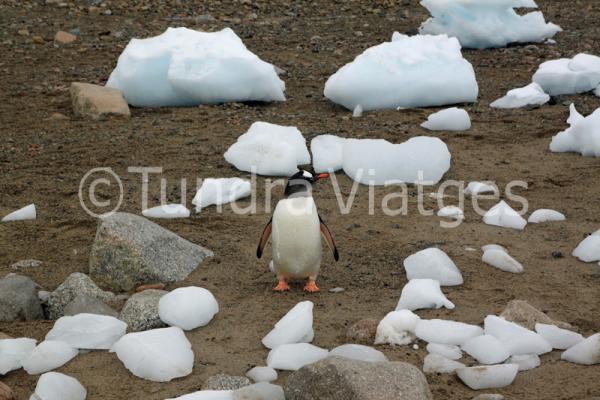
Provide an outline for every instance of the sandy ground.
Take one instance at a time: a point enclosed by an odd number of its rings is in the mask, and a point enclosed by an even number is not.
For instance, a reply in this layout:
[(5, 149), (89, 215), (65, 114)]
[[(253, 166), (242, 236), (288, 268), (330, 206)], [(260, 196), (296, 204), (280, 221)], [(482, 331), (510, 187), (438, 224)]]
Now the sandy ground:
[[(188, 239), (211, 249), (217, 254), (179, 285), (198, 285), (213, 291), (222, 310), (207, 327), (187, 332), (196, 354), (193, 374), (169, 383), (152, 383), (133, 377), (113, 355), (103, 351), (83, 354), (58, 371), (77, 377), (88, 390), (88, 399), (164, 399), (198, 390), (208, 376), (219, 372), (243, 375), (251, 366), (264, 364), (267, 352), (259, 340), (288, 309), (302, 299), (315, 302), (315, 345), (330, 348), (344, 343), (347, 326), (364, 317), (380, 318), (394, 308), (406, 279), (402, 266), (403, 258), (433, 244), (447, 252), (463, 272), (465, 284), (444, 290), (457, 309), (418, 312), (424, 318), (440, 317), (479, 324), (488, 313), (499, 313), (511, 299), (525, 299), (552, 316), (573, 324), (584, 336), (600, 331), (600, 267), (570, 258), (570, 251), (589, 233), (600, 228), (598, 171), (600, 160), (572, 154), (551, 154), (547, 148), (552, 135), (565, 128), (569, 102), (574, 101), (585, 116), (600, 106), (600, 99), (588, 94), (562, 98), (537, 110), (491, 110), (488, 104), (512, 88), (526, 85), (540, 62), (585, 51), (600, 55), (600, 5), (592, 1), (537, 1), (548, 19), (564, 27), (555, 45), (515, 46), (507, 49), (463, 52), (475, 68), (480, 88), (479, 102), (466, 106), (474, 127), (465, 133), (429, 133), (418, 126), (433, 109), (371, 112), (357, 119), (322, 96), (325, 79), (366, 48), (389, 39), (394, 30), (412, 34), (427, 15), (416, 1), (274, 2), (260, 0), (249, 2), (138, 2), (107, 1), (112, 15), (89, 13), (86, 1), (62, 8), (39, 1), (0, 1), (1, 88), (0, 93), (0, 215), (35, 201), (39, 209), (36, 222), (0, 224), (0, 277), (12, 271), (9, 264), (28, 257), (42, 260), (46, 266), (27, 273), (46, 290), (54, 290), (71, 272), (86, 271), (97, 222), (81, 210), (77, 194), (81, 177), (92, 167), (110, 167), (122, 176), (125, 192), (122, 210), (140, 214), (141, 176), (127, 173), (128, 166), (159, 166), (164, 172), (151, 178), (151, 205), (159, 201), (158, 178), (167, 178), (169, 199), (178, 202), (182, 177), (190, 182), (186, 200), (190, 205), (196, 178), (246, 175), (227, 164), (221, 155), (256, 119), (298, 127), (308, 139), (326, 133), (355, 138), (383, 138), (397, 143), (425, 133), (445, 140), (452, 154), (452, 165), (446, 177), (458, 180), (494, 180), (502, 187), (516, 178), (529, 184), (516, 192), (528, 199), (531, 208), (555, 208), (567, 214), (567, 222), (527, 226), (523, 232), (484, 225), (470, 206), (466, 210), (466, 221), (457, 229), (442, 229), (439, 218), (418, 215), (415, 188), (410, 189), (408, 216), (387, 217), (377, 208), (373, 216), (368, 213), (368, 189), (360, 187), (349, 216), (340, 214), (331, 182), (320, 182), (315, 190), (315, 200), (337, 241), (342, 258), (336, 264), (327, 252), (319, 281), (322, 293), (307, 296), (296, 285), (290, 293), (273, 294), (275, 278), (266, 268), (270, 246), (263, 261), (255, 259), (255, 244), (268, 217), (262, 205), (254, 215), (236, 215), (226, 206), (222, 213), (210, 208), (188, 219), (159, 224)], [(231, 26), (254, 53), (286, 70), (287, 102), (267, 105), (239, 104), (196, 108), (132, 109), (132, 120), (87, 121), (72, 116), (68, 88), (72, 80), (103, 84), (129, 38), (160, 34), (168, 25), (210, 30)], [(542, 367), (519, 374), (514, 384), (498, 391), (510, 399), (585, 399), (600, 395), (600, 368), (561, 363), (558, 351), (542, 357)], [(515, 275), (496, 270), (480, 262), (481, 253), (466, 251), (488, 243), (502, 243), (525, 267), (525, 274)], [(471, 398), (475, 394), (453, 376), (427, 375), (435, 400)], [(0, 323), (0, 332), (42, 340), (53, 321)], [(34, 389), (37, 378), (19, 370), (1, 378), (24, 400)], [(421, 367), (426, 351), (422, 349), (379, 347), (391, 360), (404, 360)], [(74, 45), (54, 46), (52, 38), (57, 30), (79, 28), (82, 34)], [(351, 191), (352, 181), (341, 172), (336, 175), (345, 197)], [(378, 202), (393, 188), (375, 190)], [(31, 43), (34, 35), (43, 36), (45, 44)], [(53, 113), (63, 113), (68, 119), (49, 119)], [(334, 294), (327, 289), (344, 286), (345, 292)], [(489, 199), (480, 204), (486, 209), (496, 202)], [(566, 257), (552, 258), (553, 251), (561, 251)], [(264, 203), (263, 190), (259, 190), (258, 203)], [(26, 27), (29, 37), (16, 33)], [(282, 373), (278, 382), (284, 384), (287, 374)], [(434, 199), (425, 203), (436, 210)], [(282, 194), (278, 188), (272, 203)], [(206, 22), (206, 13), (216, 20)]]

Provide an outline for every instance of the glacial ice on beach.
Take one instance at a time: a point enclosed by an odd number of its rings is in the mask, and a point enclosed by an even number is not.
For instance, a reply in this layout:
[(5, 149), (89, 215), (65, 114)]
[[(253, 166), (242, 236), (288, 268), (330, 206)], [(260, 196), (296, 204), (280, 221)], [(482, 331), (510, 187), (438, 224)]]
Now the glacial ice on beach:
[(79, 351), (68, 344), (64, 342), (60, 341), (47, 340), (39, 344), (29, 355), (23, 362), (23, 367), (28, 374), (32, 375), (44, 373), (60, 367), (78, 355)]
[(482, 261), (489, 265), (504, 271), (514, 273), (522, 273), (524, 269), (522, 265), (517, 261), (509, 255), (507, 251), (499, 246), (497, 247), (489, 247), (489, 245), (484, 251), (482, 258)]
[(453, 373), (457, 370), (466, 366), (462, 363), (447, 358), (442, 355), (436, 353), (432, 353), (427, 355), (424, 359), (423, 370), (426, 373)]
[(391, 42), (386, 42), (368, 49), (340, 69), (326, 81), (324, 92), (325, 97), (351, 110), (360, 105), (364, 111), (379, 109), (389, 109), (437, 106), (477, 101), (478, 87), (472, 65), (463, 58), (458, 40), (443, 35), (435, 36), (425, 35), (407, 36), (394, 32)]
[(448, 257), (446, 253), (439, 249), (434, 247), (425, 249), (413, 254), (405, 259), (403, 263), (406, 273), (408, 279), (432, 279), (438, 281), (441, 286), (452, 286), (461, 285), (463, 282), (462, 274), (453, 261)]
[(484, 330), (486, 335), (490, 335), (495, 337), (504, 344), (510, 355), (514, 355), (535, 354), (540, 355), (552, 351), (552, 347), (548, 341), (538, 334), (513, 322), (508, 321), (503, 318), (491, 315), (488, 315), (484, 320)]
[(509, 206), (506, 202), (502, 200), (485, 213), (483, 220), (485, 224), (521, 230), (526, 226), (527, 222), (522, 216)]
[(233, 396), (233, 390), (201, 390), (195, 392), (183, 395), (175, 398), (167, 399), (168, 400), (235, 400)]
[(539, 106), (545, 104), (550, 100), (550, 96), (544, 92), (540, 85), (534, 82), (524, 87), (509, 90), (505, 96), (491, 103), (489, 107), (507, 109)]
[(483, 364), (497, 364), (506, 360), (510, 355), (503, 343), (493, 336), (489, 335), (483, 335), (471, 339), (464, 343), (461, 347), (464, 351), (480, 363)]
[(555, 349), (559, 349), (563, 350), (571, 347), (584, 340), (584, 338), (581, 334), (552, 325), (539, 323), (536, 323), (535, 328), (536, 332), (550, 343), (551, 346)]
[(554, 36), (562, 28), (552, 23), (547, 24), (541, 11), (531, 12), (520, 16), (513, 8), (538, 8), (534, 0), (435, 0), (422, 0), (421, 4), (431, 13), (432, 17), (428, 19), (421, 25), (419, 32), (423, 34), (445, 34), (458, 39), (463, 47), (481, 49), (503, 47), (510, 43), (542, 42), (546, 39)]
[(583, 53), (580, 53), (571, 59), (565, 58), (555, 60), (547, 61), (541, 64), (533, 76), (532, 80), (539, 85), (547, 93), (552, 96), (581, 93), (591, 91), (597, 88), (600, 83), (600, 57)]
[(0, 222), (6, 222), (26, 220), (31, 220), (36, 219), (37, 214), (36, 212), (36, 208), (34, 204), (29, 205), (8, 214), (1, 219)]
[(273, 349), (284, 344), (303, 343), (307, 343), (312, 341), (314, 337), (313, 324), (313, 303), (310, 301), (304, 301), (297, 304), (276, 323), (275, 326), (262, 340), (263, 345), (269, 349)]
[(585, 262), (591, 262), (600, 261), (600, 229), (585, 238), (577, 246), (572, 253), (573, 256)]
[(260, 175), (273, 176), (282, 176), (289, 177), (298, 171), (297, 165), (310, 164), (311, 158), (304, 138), (299, 130), (292, 126), (284, 126), (263, 122), (254, 122), (246, 133), (238, 137), (237, 141), (224, 153), (225, 160), (240, 170), (248, 172), (254, 172)]
[(126, 334), (109, 350), (115, 353), (129, 371), (137, 377), (157, 382), (167, 382), (173, 379), (189, 375), (192, 371), (194, 363), (194, 355), (191, 346), (182, 329), (177, 327), (169, 327)]
[(474, 390), (501, 388), (510, 385), (515, 379), (519, 369), (518, 364), (501, 364), (499, 365), (495, 365), (479, 366), (460, 369), (456, 371), (459, 378), (469, 387)]
[(420, 319), (420, 317), (409, 310), (400, 310), (398, 311), (389, 312), (379, 323), (376, 332), (376, 336), (374, 344), (408, 345), (416, 338), (415, 333), (416, 327)]
[(468, 184), (465, 190), (465, 194), (471, 196), (475, 196), (481, 194), (486, 194), (491, 193), (493, 194), (497, 192), (497, 188), (489, 183), (474, 181)]
[(561, 359), (570, 362), (585, 365), (589, 365), (600, 364), (600, 333), (597, 333), (579, 342), (562, 353)]
[(329, 351), (307, 343), (297, 343), (295, 344), (285, 344), (277, 347), (270, 351), (267, 358), (267, 365), (272, 368), (282, 370), (289, 370), (294, 371), (299, 369), (306, 365), (314, 363), (329, 356)]
[(36, 385), (35, 391), (29, 400), (85, 400), (87, 395), (87, 391), (76, 378), (61, 373), (53, 372), (47, 372), (40, 376)]
[(4, 339), (0, 340), (0, 375), (3, 375), (11, 371), (21, 368), (24, 360), (29, 356), (36, 346), (36, 340), (28, 338), (20, 338), (16, 339)]
[(441, 355), (451, 360), (457, 360), (462, 358), (462, 351), (459, 346), (434, 343), (429, 343), (426, 348), (429, 353), (433, 353)]
[(574, 104), (570, 104), (570, 115), (567, 121), (570, 127), (553, 137), (550, 144), (550, 150), (553, 152), (575, 152), (587, 156), (600, 157), (600, 108), (596, 109), (593, 113), (586, 117), (578, 113)]
[(358, 344), (345, 344), (335, 348), (330, 351), (329, 356), (337, 356), (360, 361), (375, 362), (384, 362), (388, 360), (386, 356), (381, 352), (371, 347)]
[(161, 297), (159, 301), (158, 307), (160, 319), (165, 323), (171, 326), (176, 326), (186, 330), (191, 330), (208, 324), (219, 311), (219, 306), (217, 301), (213, 295), (209, 290), (198, 287), (192, 286), (177, 288)]
[(431, 130), (437, 131), (441, 130), (452, 131), (464, 131), (471, 128), (471, 121), (468, 113), (464, 109), (460, 109), (456, 107), (452, 107), (429, 115), (427, 120), (421, 124), (421, 127)]
[(437, 216), (445, 218), (448, 218), (456, 220), (463, 220), (464, 218), (464, 214), (463, 210), (459, 207), (455, 206), (446, 206), (442, 208), (437, 212)]
[(527, 354), (525, 355), (518, 355), (512, 356), (505, 362), (508, 364), (517, 364), (519, 367), (519, 371), (523, 371), (530, 370), (536, 368), (541, 365), (541, 361), (538, 355), (534, 354)]
[(126, 333), (127, 324), (113, 317), (109, 316), (84, 313), (71, 316), (63, 316), (56, 321), (53, 327), (47, 334), (45, 338), (47, 340), (63, 341), (75, 348), (80, 349), (110, 349), (115, 342)]
[(454, 309), (455, 305), (450, 301), (446, 297), (441, 290), (439, 281), (430, 279), (412, 279), (406, 284), (402, 290), (401, 297), (396, 307), (396, 310), (406, 309), (413, 311), (419, 309), (438, 309), (442, 307), (449, 309)]
[(540, 223), (552, 221), (563, 221), (567, 218), (563, 214), (557, 211), (549, 209), (538, 209), (533, 212), (528, 219), (528, 223)]
[(331, 172), (339, 170), (343, 168), (343, 147), (346, 139), (332, 135), (326, 134), (324, 135), (320, 135), (312, 139), (310, 145), (313, 161), (313, 167), (316, 173)]
[(148, 218), (169, 219), (184, 218), (188, 218), (190, 215), (190, 211), (184, 206), (180, 204), (167, 204), (159, 206), (153, 207), (142, 211), (142, 215)]
[(169, 28), (161, 35), (145, 39), (132, 39), (120, 56), (116, 67), (111, 74), (106, 86), (121, 90), (128, 103), (138, 107), (184, 106), (230, 102), (255, 101), (284, 101), (285, 83), (279, 79), (273, 65), (263, 61), (247, 49), (240, 38), (231, 29), (226, 28), (218, 32), (201, 32), (183, 28)]
[(255, 366), (245, 374), (250, 379), (255, 382), (271, 382), (277, 380), (278, 374), (273, 368), (264, 366)]
[(431, 320), (420, 320), (417, 325), (415, 330), (416, 336), (420, 339), (430, 343), (453, 345), (462, 345), (470, 339), (483, 335), (483, 329), (478, 326), (450, 320), (433, 319)]
[(196, 206), (196, 212), (200, 212), (202, 208), (212, 205), (220, 205), (230, 203), (243, 198), (250, 196), (251, 192), (251, 182), (240, 178), (235, 177), (233, 178), (208, 178), (203, 180), (202, 185), (191, 202)]
[(438, 138), (419, 136), (399, 144), (394, 144), (382, 139), (346, 139), (343, 148), (343, 171), (354, 180), (364, 184), (381, 185), (399, 183), (417, 183), (423, 185), (432, 185), (438, 183), (450, 167), (451, 155), (445, 143)]

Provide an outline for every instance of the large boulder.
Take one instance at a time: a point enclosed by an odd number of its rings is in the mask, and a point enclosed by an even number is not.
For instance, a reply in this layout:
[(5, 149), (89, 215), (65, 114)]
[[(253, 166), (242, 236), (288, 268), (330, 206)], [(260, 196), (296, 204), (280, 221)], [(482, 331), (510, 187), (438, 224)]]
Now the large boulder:
[(0, 321), (33, 320), (43, 319), (44, 315), (38, 295), (39, 287), (34, 281), (27, 277), (15, 274), (9, 274), (0, 280)]
[(554, 325), (564, 329), (572, 329), (571, 325), (565, 322), (554, 320), (547, 315), (530, 304), (526, 301), (522, 300), (511, 300), (500, 316), (507, 320), (523, 326), (534, 331), (536, 323)]
[(432, 400), (432, 395), (425, 377), (421, 371), (413, 365), (402, 362), (380, 362), (376, 363), (352, 360), (339, 357), (329, 357), (316, 363), (308, 365), (293, 373), (288, 378), (285, 389), (286, 400)]
[(115, 294), (101, 290), (88, 276), (82, 273), (77, 272), (72, 274), (54, 291), (50, 294), (47, 303), (48, 305), (47, 310), (49, 319), (57, 319), (64, 315), (65, 311), (65, 307), (81, 295), (85, 295), (102, 301), (109, 304), (114, 304), (118, 301)]
[(110, 317), (118, 317), (119, 313), (99, 299), (86, 294), (79, 295), (64, 308), (64, 316), (71, 316), (83, 313), (112, 316)]
[(161, 282), (166, 283), (172, 283), (185, 279), (204, 259), (214, 255), (211, 251), (190, 242), (146, 219), (129, 213), (115, 213), (109, 216), (101, 218), (99, 224), (90, 257), (90, 276), (98, 283), (116, 291), (128, 291), (141, 284)]
[(123, 96), (120, 90), (92, 84), (74, 82), (71, 85), (70, 91), (73, 110), (75, 115), (95, 119), (99, 119), (109, 115), (119, 116), (129, 118), (130, 112), (128, 105)]
[(126, 323), (131, 331), (142, 331), (164, 327), (166, 324), (160, 319), (158, 305), (161, 297), (169, 292), (162, 290), (149, 289), (135, 294), (128, 299), (120, 313), (119, 319)]

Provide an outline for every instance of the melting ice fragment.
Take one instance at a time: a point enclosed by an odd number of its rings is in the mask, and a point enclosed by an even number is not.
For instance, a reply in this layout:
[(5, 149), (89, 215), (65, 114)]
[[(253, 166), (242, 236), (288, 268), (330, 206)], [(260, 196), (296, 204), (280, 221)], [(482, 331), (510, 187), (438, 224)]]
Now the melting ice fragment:
[(306, 343), (297, 343), (295, 344), (285, 344), (277, 347), (270, 351), (267, 358), (267, 365), (272, 368), (282, 370), (290, 370), (294, 371), (299, 369), (306, 365), (314, 363), (327, 357), (329, 353), (328, 350)]
[(533, 76), (532, 81), (540, 85), (545, 92), (553, 96), (569, 94), (574, 94), (586, 92), (596, 89), (600, 82), (600, 57), (583, 53), (580, 53), (571, 59), (565, 58), (548, 61), (541, 64)]
[(464, 282), (461, 272), (450, 258), (441, 250), (434, 247), (422, 250), (408, 257), (404, 261), (404, 266), (408, 280), (417, 279), (430, 279), (437, 280), (443, 286), (451, 286), (460, 285)]
[(10, 213), (2, 218), (1, 222), (19, 221), (24, 220), (31, 220), (36, 219), (36, 208), (34, 204), (31, 204), (27, 206), (15, 211)]
[(273, 349), (284, 344), (302, 343), (307, 343), (312, 341), (314, 337), (313, 324), (313, 303), (310, 301), (304, 301), (297, 304), (283, 317), (275, 324), (275, 326), (262, 340), (263, 345), (269, 349)]
[(47, 372), (39, 377), (34, 393), (29, 400), (86, 400), (87, 392), (78, 380), (70, 376), (61, 373), (51, 372)]
[(53, 370), (62, 366), (72, 359), (78, 354), (78, 350), (66, 343), (61, 341), (46, 340), (39, 344), (29, 355), (23, 362), (23, 367), (28, 374), (32, 375), (39, 374)]
[(423, 371), (426, 373), (453, 373), (457, 370), (466, 367), (463, 363), (452, 360), (447, 358), (442, 355), (434, 353), (431, 353), (426, 356), (424, 360)]
[(555, 349), (559, 349), (563, 350), (572, 347), (585, 339), (581, 334), (568, 330), (560, 328), (554, 325), (536, 323), (535, 328), (536, 332), (550, 343), (551, 346)]
[(184, 206), (180, 204), (167, 204), (147, 209), (142, 211), (142, 215), (148, 218), (172, 219), (181, 218), (188, 218), (190, 215), (190, 211)]
[(401, 310), (388, 313), (379, 323), (376, 332), (375, 344), (409, 345), (415, 338), (415, 333), (416, 327), (420, 319), (420, 317), (408, 310)]
[(196, 206), (196, 211), (200, 212), (202, 208), (212, 205), (220, 205), (230, 203), (243, 198), (250, 196), (251, 192), (251, 182), (240, 178), (208, 178), (203, 180), (202, 185), (191, 202)]
[(411, 279), (404, 287), (401, 294), (401, 297), (396, 307), (396, 310), (406, 309), (413, 311), (419, 309), (426, 309), (433, 308), (438, 309), (443, 306), (449, 309), (454, 309), (455, 305), (447, 299), (441, 290), (439, 281), (430, 279)]
[(78, 349), (110, 349), (115, 342), (126, 333), (127, 324), (113, 317), (102, 315), (82, 313), (72, 316), (63, 316), (56, 321), (53, 327), (46, 336), (45, 340), (53, 340), (65, 342), (71, 346)]
[(600, 364), (600, 333), (597, 333), (579, 342), (562, 353), (561, 358), (562, 360), (585, 365), (589, 365)]
[(331, 172), (339, 170), (343, 168), (343, 150), (345, 139), (334, 135), (324, 134), (326, 135), (320, 135), (312, 139), (310, 144), (313, 161), (313, 167), (316, 173)]
[(452, 107), (429, 115), (427, 121), (421, 124), (421, 127), (431, 130), (437, 131), (441, 130), (452, 131), (464, 131), (471, 128), (471, 121), (468, 113), (464, 109), (460, 109), (456, 107)]
[(483, 335), (470, 339), (461, 346), (463, 350), (475, 359), (482, 364), (497, 364), (506, 360), (510, 355), (505, 346), (496, 337), (489, 335)]
[(538, 209), (533, 212), (528, 219), (528, 223), (540, 223), (552, 221), (563, 221), (567, 218), (563, 214), (557, 211), (549, 209)]
[(381, 352), (371, 347), (357, 344), (345, 344), (335, 348), (330, 351), (329, 356), (337, 356), (360, 361), (375, 362), (383, 362), (387, 361), (387, 357)]
[(524, 87), (509, 90), (505, 96), (491, 103), (490, 106), (494, 108), (500, 108), (507, 109), (540, 106), (547, 103), (550, 99), (550, 96), (544, 92), (540, 85), (534, 82)]
[(190, 286), (175, 289), (160, 298), (158, 307), (160, 319), (165, 323), (171, 326), (176, 326), (186, 330), (191, 330), (208, 324), (219, 310), (218, 302), (210, 291), (206, 289), (198, 287)]
[(432, 343), (454, 345), (462, 345), (470, 339), (483, 335), (483, 329), (478, 326), (449, 320), (431, 319), (433, 320), (420, 320), (416, 327), (415, 333), (418, 338), (427, 342)]
[(584, 156), (600, 157), (600, 108), (595, 110), (591, 115), (584, 117), (578, 113), (573, 104), (570, 105), (570, 116), (567, 121), (570, 127), (554, 136), (550, 144), (550, 150), (553, 152), (574, 152), (579, 153)]
[(502, 200), (485, 213), (483, 220), (485, 224), (521, 230), (526, 226), (527, 222), (522, 216), (509, 206), (506, 202)]
[(482, 257), (482, 261), (494, 267), (507, 272), (518, 273), (522, 273), (524, 269), (522, 265), (508, 254), (507, 250), (500, 246), (488, 245), (485, 250)]
[(510, 385), (515, 379), (519, 369), (518, 364), (501, 364), (499, 365), (479, 366), (460, 369), (456, 371), (458, 376), (467, 386), (474, 390), (497, 388), (501, 388)]
[(4, 339), (0, 340), (0, 375), (3, 375), (11, 371), (21, 368), (24, 360), (29, 356), (36, 346), (36, 340), (28, 338), (20, 338), (16, 339)]

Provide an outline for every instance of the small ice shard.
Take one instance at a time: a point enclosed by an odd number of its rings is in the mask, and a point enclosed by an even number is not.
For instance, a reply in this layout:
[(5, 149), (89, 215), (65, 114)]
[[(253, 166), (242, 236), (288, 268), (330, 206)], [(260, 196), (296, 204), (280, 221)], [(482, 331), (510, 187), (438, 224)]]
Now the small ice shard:
[(581, 93), (594, 90), (600, 83), (600, 57), (583, 53), (580, 53), (571, 59), (565, 58), (548, 61), (541, 64), (533, 76), (532, 80), (541, 86), (545, 92), (552, 96)]
[(441, 249), (431, 247), (420, 251), (406, 258), (403, 263), (406, 273), (408, 279), (431, 279), (439, 281), (440, 285), (445, 286), (454, 286), (463, 284), (463, 278), (461, 272), (450, 258)]
[(383, 362), (388, 361), (387, 357), (381, 352), (371, 347), (358, 344), (345, 344), (335, 348), (330, 351), (329, 356), (337, 356), (360, 361), (373, 362)]
[(572, 253), (573, 256), (585, 262), (591, 262), (600, 261), (600, 231), (597, 231), (592, 234), (588, 236), (582, 241), (579, 244)]
[(562, 350), (570, 348), (584, 340), (584, 337), (579, 333), (557, 327), (557, 326), (548, 324), (536, 323), (535, 328), (536, 332), (550, 343), (553, 348)]
[(326, 135), (320, 135), (312, 139), (310, 144), (313, 162), (313, 167), (316, 173), (333, 172), (343, 168), (343, 150), (345, 139), (334, 135), (324, 134)]
[(483, 329), (478, 326), (450, 320), (430, 319), (432, 320), (420, 320), (416, 327), (415, 333), (418, 338), (427, 342), (432, 343), (454, 345), (462, 345), (470, 339), (483, 335)]
[(352, 116), (356, 118), (359, 117), (361, 117), (363, 113), (363, 109), (361, 105), (359, 104), (354, 108)]
[(421, 127), (431, 130), (438, 131), (442, 130), (451, 131), (464, 131), (471, 128), (471, 121), (468, 113), (464, 109), (460, 109), (456, 107), (452, 107), (429, 115), (427, 120), (421, 124)]
[(521, 230), (524, 228), (527, 222), (522, 216), (509, 206), (506, 202), (502, 200), (485, 213), (483, 220), (485, 224)]
[(248, 378), (255, 382), (272, 382), (278, 379), (278, 375), (274, 368), (263, 366), (256, 366), (247, 372), (246, 375)]
[(39, 344), (29, 355), (23, 362), (23, 367), (27, 373), (31, 375), (40, 374), (53, 370), (62, 366), (72, 359), (78, 354), (78, 350), (64, 342), (60, 341), (47, 340)]
[(496, 316), (488, 315), (484, 321), (484, 329), (486, 335), (492, 335), (502, 342), (511, 355), (535, 354), (540, 355), (552, 351), (552, 347), (548, 341), (538, 334), (519, 325)]
[(235, 400), (233, 396), (234, 391), (230, 390), (201, 390), (181, 396), (176, 398), (168, 399), (166, 400)]
[(194, 362), (194, 355), (191, 346), (182, 329), (177, 327), (168, 327), (127, 334), (114, 344), (110, 352), (114, 352), (132, 374), (140, 378), (158, 382), (168, 382), (173, 379), (189, 375), (192, 371)]
[(445, 373), (449, 374), (453, 373), (457, 370), (466, 367), (463, 363), (452, 360), (445, 357), (439, 354), (433, 353), (427, 355), (424, 360), (423, 369), (424, 373)]
[(532, 213), (528, 219), (528, 223), (540, 223), (552, 221), (562, 221), (566, 220), (565, 215), (557, 211), (549, 209), (538, 209)]
[(442, 208), (437, 212), (437, 216), (447, 218), (449, 218), (457, 220), (463, 220), (464, 218), (464, 213), (462, 209), (456, 206), (446, 206)]
[(600, 108), (596, 109), (593, 113), (586, 117), (584, 117), (578, 113), (573, 104), (570, 105), (570, 116), (567, 121), (570, 127), (553, 137), (549, 147), (552, 152), (574, 152), (579, 153), (584, 156), (600, 157)]
[(561, 359), (569, 362), (586, 365), (600, 364), (600, 333), (597, 333), (581, 341), (575, 345), (569, 348), (561, 354)]
[(289, 177), (298, 171), (297, 165), (310, 164), (311, 160), (304, 137), (296, 127), (290, 126), (284, 126), (263, 122), (254, 122), (246, 133), (240, 136), (235, 143), (231, 145), (224, 155), (225, 160), (240, 170), (268, 176), (282, 176)]
[(505, 346), (496, 337), (489, 335), (483, 335), (471, 339), (464, 343), (461, 348), (481, 364), (497, 364), (506, 360), (510, 355)]
[(467, 186), (465, 190), (465, 194), (469, 196), (475, 196), (480, 194), (493, 193), (498, 193), (497, 187), (487, 183), (476, 181), (471, 181)]
[(488, 248), (484, 252), (482, 257), (482, 261), (494, 267), (507, 272), (516, 273), (522, 273), (524, 269), (522, 265), (508, 254), (505, 249), (493, 248)]
[(70, 376), (61, 373), (53, 372), (47, 372), (39, 377), (34, 393), (29, 400), (86, 400), (87, 392), (78, 380)]
[(500, 245), (496, 244), (489, 244), (481, 247), (482, 251), (485, 252), (489, 250), (497, 250), (507, 252), (507, 249), (504, 247)]
[(142, 211), (142, 216), (149, 218), (171, 219), (182, 218), (188, 218), (190, 215), (190, 211), (184, 206), (180, 204), (167, 204), (147, 209)]
[(509, 90), (505, 96), (491, 103), (490, 106), (494, 108), (500, 108), (507, 109), (527, 107), (538, 106), (545, 104), (550, 100), (550, 96), (544, 92), (542, 88), (536, 83), (532, 83), (524, 87), (510, 90)]
[(530, 370), (536, 368), (541, 365), (541, 361), (538, 355), (534, 354), (528, 354), (526, 355), (518, 355), (512, 356), (505, 362), (508, 364), (517, 364), (519, 367), (519, 371), (523, 371)]
[(415, 338), (415, 332), (417, 324), (420, 320), (419, 316), (408, 310), (402, 310), (390, 312), (379, 322), (376, 332), (375, 344), (409, 345)]
[(460, 369), (456, 371), (457, 374), (462, 381), (469, 387), (474, 390), (488, 389), (505, 387), (511, 384), (515, 379), (519, 369), (518, 364), (502, 364), (498, 365), (480, 366)]
[(396, 307), (396, 311), (403, 309), (406, 309), (412, 311), (419, 309), (440, 309), (442, 306), (448, 309), (454, 309), (455, 305), (447, 299), (441, 290), (439, 281), (430, 279), (411, 279), (404, 287), (401, 294), (401, 297)]
[(429, 353), (433, 353), (441, 355), (451, 360), (457, 360), (462, 358), (462, 351), (459, 346), (442, 344), (434, 343), (429, 343), (426, 348)]
[(176, 326), (186, 330), (191, 330), (208, 324), (219, 311), (219, 306), (217, 301), (209, 290), (199, 287), (192, 286), (178, 288), (168, 293), (160, 298), (158, 307), (160, 319), (165, 323), (171, 326)]
[(251, 192), (251, 183), (244, 179), (233, 177), (235, 178), (208, 178), (203, 180), (202, 185), (191, 202), (196, 206), (196, 212), (200, 212), (202, 208), (212, 205), (220, 205), (230, 203), (243, 198), (250, 196)]
[(299, 369), (306, 365), (314, 363), (329, 356), (329, 351), (307, 343), (297, 343), (295, 344), (285, 344), (272, 349), (269, 353), (267, 359), (267, 365), (272, 368), (282, 370), (290, 370), (294, 371)]
[(36, 346), (36, 340), (28, 338), (20, 338), (16, 339), (4, 339), (0, 340), (0, 375), (4, 375), (11, 371), (21, 368), (24, 360), (29, 356)]
[(304, 301), (297, 304), (276, 323), (275, 326), (262, 340), (263, 345), (269, 349), (273, 349), (281, 345), (299, 343), (307, 343), (312, 341), (314, 337), (313, 324), (313, 303), (310, 301)]
[(34, 204), (31, 204), (27, 206), (15, 211), (10, 213), (2, 218), (0, 222), (20, 221), (23, 220), (31, 220), (36, 219), (36, 208)]
[(48, 333), (44, 339), (48, 340), (63, 341), (75, 348), (80, 349), (110, 349), (114, 343), (126, 333), (127, 324), (113, 317), (102, 315), (82, 313), (72, 316), (63, 316), (56, 321), (53, 327)]

